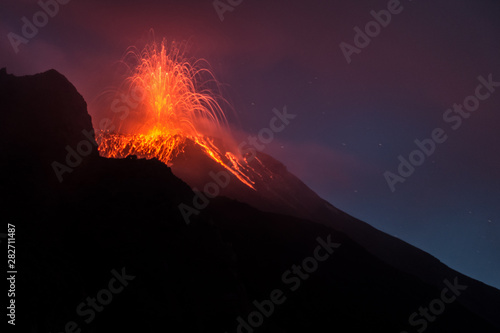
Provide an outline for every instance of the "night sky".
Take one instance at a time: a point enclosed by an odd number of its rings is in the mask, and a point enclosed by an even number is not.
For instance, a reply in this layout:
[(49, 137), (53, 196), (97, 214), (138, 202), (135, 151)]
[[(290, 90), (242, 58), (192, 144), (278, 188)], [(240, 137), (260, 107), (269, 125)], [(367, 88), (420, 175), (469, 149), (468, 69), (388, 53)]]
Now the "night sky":
[[(288, 112), (298, 116), (263, 150), (279, 160), (321, 196), (337, 207), (385, 232), (404, 240), (428, 252), (452, 268), (500, 289), (500, 87), (480, 88), (481, 102), (467, 96), (476, 94), (480, 76), (500, 83), (500, 3), (494, 0), (468, 1), (385, 1), (281, 1), (220, 0), (222, 4), (234, 3), (222, 15), (222, 22), (211, 0), (155, 1), (69, 1), (44, 23), (41, 15), (36, 16), (42, 24), (37, 33), (14, 48), (9, 40), (9, 32), (22, 36), (23, 16), (30, 21), (41, 8), (34, 0), (7, 0), (2, 2), (0, 14), (0, 67), (15, 75), (33, 74), (53, 68), (65, 75), (77, 88), (87, 102), (95, 127), (108, 111), (98, 99), (103, 93), (118, 84), (121, 71), (120, 61), (130, 45), (142, 47), (153, 29), (157, 40), (190, 40), (192, 56), (208, 60), (216, 77), (224, 84), (224, 94), (234, 109), (228, 116), (238, 141), (269, 126), (273, 108), (287, 107)], [(430, 139), (435, 128), (441, 128), (446, 141), (437, 144), (431, 156), (412, 154), (426, 158), (405, 181), (396, 183), (392, 192), (384, 176), (385, 171), (398, 174), (399, 154), (406, 159), (417, 147), (414, 141)], [(393, 12), (387, 26), (369, 25), (370, 41), (354, 40), (356, 26), (364, 31), (367, 23), (374, 20), (371, 11), (379, 12), (389, 8)], [(448, 121), (442, 118), (454, 104), (463, 104), (467, 98), (475, 112), (448, 113)], [(350, 44), (347, 58), (342, 50), (341, 43)]]

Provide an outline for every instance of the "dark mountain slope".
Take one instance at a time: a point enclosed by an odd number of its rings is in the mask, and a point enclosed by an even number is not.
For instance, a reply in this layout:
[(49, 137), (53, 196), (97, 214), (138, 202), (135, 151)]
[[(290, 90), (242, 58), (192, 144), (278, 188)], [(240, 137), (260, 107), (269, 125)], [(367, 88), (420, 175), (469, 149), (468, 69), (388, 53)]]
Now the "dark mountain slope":
[[(479, 281), (468, 277), (448, 267), (429, 254), (397, 238), (380, 231), (369, 225), (343, 212), (321, 198), (298, 178), (289, 172), (284, 165), (270, 156), (260, 152), (250, 163), (254, 171), (247, 173), (254, 180), (257, 191), (252, 190), (240, 182), (233, 175), (227, 187), (221, 188), (221, 195), (246, 203), (265, 211), (291, 215), (313, 221), (331, 227), (346, 234), (372, 254), (384, 262), (402, 271), (415, 276), (436, 288), (440, 288), (444, 279), (450, 276), (456, 276), (475, 292), (463, 296), (458, 300), (466, 307), (500, 327), (500, 291)], [(186, 153), (178, 158), (172, 168), (173, 173), (185, 181), (193, 188), (203, 189), (206, 184), (213, 182), (213, 178), (209, 175), (210, 170), (216, 173), (225, 171), (222, 167), (209, 158), (197, 147), (189, 144), (186, 149)]]
[[(65, 162), (65, 146), (76, 147), (85, 137), (80, 134), (91, 125), (81, 98), (71, 84), (59, 74), (52, 71), (35, 76), (17, 77), (0, 74), (0, 110), (2, 119), (9, 119), (10, 131), (1, 133), (3, 189), (9, 196), (1, 205), (5, 220), (16, 225), (18, 271), (17, 290), (17, 323), (22, 332), (62, 332), (74, 322), (82, 332), (156, 332), (160, 330), (179, 332), (235, 332), (239, 315), (245, 318), (256, 308), (252, 301), (265, 301), (274, 289), (282, 289), (285, 299), (255, 332), (362, 332), (415, 331), (408, 322), (408, 316), (441, 296), (444, 284), (433, 286), (378, 259), (349, 236), (331, 227), (283, 214), (267, 213), (226, 198), (215, 198), (187, 226), (178, 208), (179, 203), (191, 202), (194, 194), (189, 186), (175, 176), (169, 167), (155, 160), (126, 159), (118, 160), (101, 158), (93, 151), (59, 181), (52, 167), (53, 161)], [(468, 293), (478, 297), (475, 289), (470, 287), (429, 324), (425, 332), (499, 332), (497, 328), (460, 304), (459, 300)], [(282, 275), (294, 265), (300, 265), (306, 257), (314, 256), (320, 238), (326, 242), (330, 234), (333, 242), (342, 244), (292, 291)], [(125, 287), (108, 300), (104, 295), (115, 273), (131, 276)], [(39, 112), (47, 119), (20, 135), (23, 119)], [(102, 299), (107, 303), (91, 312), (89, 303), (93, 298)], [(39, 100), (36, 110), (27, 101)], [(56, 104), (59, 98), (70, 101), (66, 104)], [(77, 309), (87, 309), (84, 316)], [(452, 282), (455, 274), (447, 277)]]

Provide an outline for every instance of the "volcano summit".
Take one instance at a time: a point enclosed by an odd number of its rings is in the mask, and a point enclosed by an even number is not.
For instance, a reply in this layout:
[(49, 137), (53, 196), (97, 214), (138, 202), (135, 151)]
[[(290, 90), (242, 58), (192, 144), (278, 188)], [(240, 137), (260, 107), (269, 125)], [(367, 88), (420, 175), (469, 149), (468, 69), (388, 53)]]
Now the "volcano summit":
[[(257, 151), (244, 173), (229, 173), (226, 162), (221, 163), (195, 140), (185, 140), (182, 151), (172, 155), (168, 165), (156, 159), (102, 157), (95, 148), (60, 182), (54, 174), (52, 161), (65, 161), (68, 147), (77, 147), (93, 129), (84, 99), (64, 76), (53, 70), (31, 76), (17, 77), (2, 70), (0, 74), (0, 115), (2, 188), (8, 194), (3, 203), (5, 219), (16, 226), (18, 241), (17, 258), (22, 265), (16, 286), (16, 326), (27, 332), (59, 332), (72, 322), (84, 331), (156, 332), (162, 326), (176, 332), (232, 332), (245, 330), (240, 317), (248, 325), (245, 331), (266, 332), (417, 332), (499, 332), (500, 291), (449, 268), (430, 255), (339, 210), (321, 198), (271, 156)], [(88, 298), (95, 297), (109, 281), (109, 271), (125, 270), (134, 280), (89, 324), (76, 315), (74, 309)], [(220, 192), (186, 224), (178, 206), (193, 203), (194, 189), (204, 190), (204, 185), (214, 181), (213, 174), (221, 181)], [(268, 299), (282, 303), (259, 325), (254, 311)], [(325, 258), (328, 250), (317, 239), (340, 245), (329, 258), (316, 265), (310, 258)], [(252, 181), (250, 187), (238, 178), (243, 175)], [(223, 152), (222, 144), (213, 138), (213, 146)], [(229, 181), (222, 177), (222, 172), (229, 174)]]

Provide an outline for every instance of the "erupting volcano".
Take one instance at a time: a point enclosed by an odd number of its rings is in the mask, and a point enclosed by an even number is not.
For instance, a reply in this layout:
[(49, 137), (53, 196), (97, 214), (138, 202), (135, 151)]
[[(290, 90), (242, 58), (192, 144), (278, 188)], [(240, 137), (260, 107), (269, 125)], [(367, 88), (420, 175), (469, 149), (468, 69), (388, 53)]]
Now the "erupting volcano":
[(153, 42), (138, 53), (134, 48), (126, 54), (132, 56), (136, 63), (126, 81), (126, 91), (140, 96), (140, 102), (135, 109), (135, 113), (129, 116), (121, 122), (117, 133), (101, 131), (96, 136), (101, 157), (124, 158), (131, 154), (143, 158), (156, 158), (169, 166), (174, 157), (183, 152), (185, 146), (190, 142), (200, 147), (211, 158), (233, 174), (242, 182), (253, 189), (253, 181), (246, 175), (250, 168), (245, 158), (236, 152), (229, 151), (224, 144), (215, 144), (214, 134), (229, 137), (227, 120), (223, 110), (218, 101), (222, 99), (219, 88), (219, 84), (203, 59), (195, 60), (187, 57), (185, 44), (167, 43), (163, 41), (159, 45)]

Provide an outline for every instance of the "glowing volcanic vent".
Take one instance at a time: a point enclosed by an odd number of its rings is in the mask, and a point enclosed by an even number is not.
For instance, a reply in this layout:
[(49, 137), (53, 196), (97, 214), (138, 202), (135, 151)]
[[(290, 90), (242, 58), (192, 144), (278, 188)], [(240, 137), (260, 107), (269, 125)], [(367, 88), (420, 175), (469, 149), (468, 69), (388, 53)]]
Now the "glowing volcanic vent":
[(168, 165), (177, 154), (181, 154), (187, 142), (190, 141), (199, 146), (208, 156), (228, 170), (249, 187), (253, 188), (253, 182), (244, 174), (247, 164), (230, 152), (222, 152), (215, 144), (211, 137), (215, 134), (227, 136), (227, 119), (218, 101), (219, 95), (219, 85), (210, 70), (201, 65), (207, 63), (202, 60), (192, 61), (185, 56), (184, 46), (179, 47), (173, 43), (168, 47), (164, 40), (160, 45), (153, 43), (145, 47), (141, 53), (130, 51), (137, 63), (126, 81), (128, 92), (140, 96), (140, 103), (120, 123), (117, 133), (105, 132), (96, 133), (100, 156), (125, 159), (128, 155), (135, 155), (141, 158), (156, 158)]

